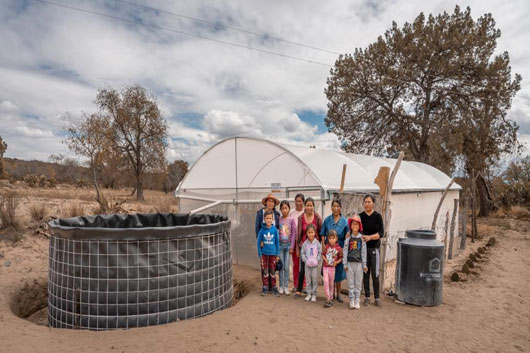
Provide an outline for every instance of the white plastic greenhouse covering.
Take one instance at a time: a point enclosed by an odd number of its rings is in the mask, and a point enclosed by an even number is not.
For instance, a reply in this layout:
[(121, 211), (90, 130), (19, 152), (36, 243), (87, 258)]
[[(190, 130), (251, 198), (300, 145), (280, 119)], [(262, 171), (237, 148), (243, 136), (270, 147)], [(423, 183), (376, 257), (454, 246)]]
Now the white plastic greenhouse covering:
[[(380, 206), (377, 186), (374, 181), (381, 167), (386, 166), (393, 170), (397, 159), (384, 158), (348, 153), (340, 151), (305, 147), (277, 143), (263, 139), (243, 137), (234, 137), (222, 141), (207, 149), (191, 168), (176, 190), (175, 195), (179, 200), (180, 212), (216, 213), (228, 216), (232, 221), (232, 256), (235, 263), (258, 267), (254, 226), (256, 212), (262, 207), (260, 201), (267, 193), (274, 192), (278, 199), (293, 199), (298, 192), (316, 199), (315, 208), (324, 218), (331, 213), (331, 200), (339, 196), (342, 201), (342, 213), (346, 216), (362, 211), (362, 197), (367, 191), (376, 194), (376, 211)], [(431, 228), (433, 217), (443, 191), (451, 181), (450, 177), (437, 169), (419, 162), (402, 161), (394, 182), (392, 194), (391, 217), (386, 261), (395, 260), (397, 239), (404, 236), (406, 230)], [(447, 220), (453, 213), (454, 201), (459, 199), (460, 186), (453, 183), (440, 209), (436, 228), (440, 241), (448, 234)], [(342, 175), (343, 165), (347, 166), (343, 193), (338, 196)]]
[[(177, 189), (177, 195), (183, 191), (202, 190), (209, 194), (206, 190), (237, 189), (270, 189), (272, 183), (279, 183), (284, 188), (316, 187), (325, 190), (339, 190), (343, 165), (347, 164), (347, 176), (344, 187), (344, 191), (379, 191), (373, 181), (382, 166), (393, 168), (397, 160), (388, 158), (375, 157), (338, 151), (281, 144), (262, 139), (242, 137), (234, 137), (220, 142), (209, 149), (198, 159)], [(406, 192), (444, 190), (450, 181), (448, 176), (434, 167), (418, 162), (403, 161), (394, 182), (393, 192)], [(451, 190), (460, 190), (458, 184), (453, 184)]]

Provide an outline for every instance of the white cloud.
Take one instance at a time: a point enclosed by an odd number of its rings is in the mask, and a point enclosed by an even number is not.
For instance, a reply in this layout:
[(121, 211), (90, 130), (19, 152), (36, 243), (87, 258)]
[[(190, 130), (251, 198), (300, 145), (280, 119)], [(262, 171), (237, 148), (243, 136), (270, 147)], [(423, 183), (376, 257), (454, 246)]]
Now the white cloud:
[[(151, 28), (138, 26), (36, 2), (29, 2), (22, 6), (4, 0), (0, 5), (0, 32), (2, 36), (2, 49), (0, 53), (0, 135), (9, 142), (8, 154), (21, 158), (45, 158), (52, 153), (69, 153), (61, 141), (62, 114), (70, 111), (75, 117), (82, 111), (90, 112), (96, 108), (93, 103), (99, 87), (107, 83), (119, 89), (133, 83), (141, 83), (156, 95), (169, 124), (172, 139), (169, 144), (168, 159), (182, 158), (192, 162), (208, 147), (223, 138), (235, 135), (257, 136), (281, 142), (339, 148), (335, 135), (320, 132), (295, 113), (303, 110), (325, 111), (327, 101), (324, 94), (329, 68)], [(427, 13), (452, 12), (455, 4), (440, 0), (428, 2), (417, 0), (386, 0), (379, 2), (369, 0), (299, 1), (276, 1), (268, 2), (244, 1), (219, 2), (214, 0), (195, 2), (172, 2), (155, 0), (139, 3), (220, 23), (343, 53), (371, 44), (395, 21), (400, 25), (413, 21), (420, 11)], [(337, 55), (201, 24), (171, 15), (144, 10), (118, 2), (74, 0), (67, 4), (119, 17), (131, 18), (158, 26), (197, 34), (215, 39), (321, 62), (333, 64)], [(521, 126), (521, 133), (526, 134), (530, 115), (530, 86), (529, 47), (521, 44), (530, 42), (527, 20), (530, 4), (523, 0), (500, 3), (494, 1), (470, 0), (473, 18), (491, 12), (502, 32), (496, 52), (509, 51), (513, 71), (523, 75), (522, 89), (515, 100), (511, 115)], [(25, 127), (42, 136), (28, 141), (23, 132), (9, 127)], [(185, 113), (192, 113), (194, 121), (186, 121)]]
[(49, 130), (42, 129), (36, 128), (31, 128), (27, 126), (17, 126), (13, 129), (25, 136), (34, 138), (35, 137), (52, 137), (53, 133)]
[(250, 136), (259, 137), (263, 136), (262, 132), (263, 128), (263, 122), (249, 116), (241, 116), (239, 113), (230, 111), (226, 112), (218, 110), (212, 110), (205, 115), (203, 121), (203, 126), (205, 130), (221, 139), (232, 136)]
[(5, 100), (0, 103), (0, 111), (3, 112), (10, 112), (14, 111), (18, 108), (15, 104), (8, 100)]

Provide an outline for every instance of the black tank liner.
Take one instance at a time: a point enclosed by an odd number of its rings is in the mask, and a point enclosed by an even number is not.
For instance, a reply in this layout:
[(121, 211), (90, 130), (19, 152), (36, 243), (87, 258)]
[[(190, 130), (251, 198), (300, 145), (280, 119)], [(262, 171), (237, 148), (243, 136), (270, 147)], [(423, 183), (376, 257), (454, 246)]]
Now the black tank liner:
[(152, 214), (120, 214), (87, 216), (54, 220), (49, 223), (53, 233), (49, 243), (48, 314), (50, 327), (97, 330), (123, 329), (162, 324), (202, 316), (230, 306), (232, 302), (232, 261), (230, 241), (230, 222), (227, 217), (217, 215), (156, 213)]

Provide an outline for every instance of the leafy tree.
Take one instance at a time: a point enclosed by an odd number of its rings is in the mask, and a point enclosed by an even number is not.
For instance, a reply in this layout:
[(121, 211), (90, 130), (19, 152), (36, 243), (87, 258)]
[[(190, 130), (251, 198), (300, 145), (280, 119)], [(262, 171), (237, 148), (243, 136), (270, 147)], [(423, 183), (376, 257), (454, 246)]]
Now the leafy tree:
[(517, 74), (512, 82), (507, 52), (492, 58), (500, 34), (491, 15), (487, 14), (474, 21), (469, 8), (462, 12), (457, 5), (453, 14), (430, 15), (426, 18), (422, 12), (412, 23), (406, 23), (400, 29), (394, 21), (392, 28), (366, 49), (356, 48), (354, 53), (340, 56), (331, 72), (325, 92), (328, 98), (328, 113), (325, 121), (330, 131), (338, 135), (346, 151), (393, 155), (402, 149), (408, 158), (433, 165), (447, 172), (453, 170), (456, 157), (463, 154), (469, 162), (470, 170), (480, 171), (486, 160), (476, 160), (474, 151), (486, 147), (484, 155), (488, 158), (495, 158), (501, 153), (512, 148), (516, 142), (515, 134), (516, 125), (505, 118), (513, 97), (519, 89), (521, 77)]
[(113, 146), (126, 156), (129, 167), (136, 179), (136, 191), (138, 200), (143, 200), (143, 178), (145, 173), (150, 172), (164, 171), (166, 166), (165, 154), (167, 146), (167, 125), (162, 115), (155, 98), (147, 93), (145, 89), (137, 84), (124, 89), (120, 92), (111, 88), (104, 88), (99, 90), (96, 99), (100, 112), (100, 116), (107, 120), (113, 133)]
[[(339, 57), (327, 81), (328, 113), (325, 121), (330, 131), (338, 135), (346, 151), (384, 155), (393, 155), (402, 149), (408, 158), (432, 165), (448, 173), (454, 171), (457, 160), (463, 160), (470, 191), (474, 241), (476, 234), (476, 205), (477, 183), (498, 160), (503, 153), (517, 150), (517, 125), (506, 117), (514, 96), (520, 88), (521, 75), (515, 74), (513, 81), (507, 52), (493, 56), (500, 33), (491, 14), (486, 14), (474, 21), (469, 8), (462, 12), (457, 5), (452, 15), (444, 13), (437, 16), (420, 14), (412, 23), (406, 23), (400, 29), (394, 21), (392, 28), (365, 49), (358, 48), (353, 52)], [(478, 189), (483, 210), (489, 210), (486, 184), (481, 182)]]
[(184, 177), (188, 171), (189, 166), (188, 163), (182, 160), (175, 160), (174, 162), (168, 165), (168, 176), (167, 174), (168, 188), (170, 190), (175, 190), (180, 182)]
[(495, 198), (497, 202), (497, 206), (510, 206), (517, 205), (524, 206), (530, 209), (530, 156), (518, 158), (511, 162), (501, 175), (493, 179)]

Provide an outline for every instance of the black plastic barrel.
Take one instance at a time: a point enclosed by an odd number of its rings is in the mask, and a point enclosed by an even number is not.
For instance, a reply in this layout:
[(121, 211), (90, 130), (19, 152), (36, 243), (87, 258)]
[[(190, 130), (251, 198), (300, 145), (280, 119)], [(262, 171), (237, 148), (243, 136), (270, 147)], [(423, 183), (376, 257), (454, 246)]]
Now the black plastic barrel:
[(398, 300), (410, 304), (422, 306), (436, 306), (442, 304), (443, 284), (443, 274), (444, 244), (436, 239), (436, 233), (428, 230), (411, 230), (406, 232), (407, 238), (399, 239), (397, 250), (396, 293)]
[(231, 221), (226, 217), (217, 215), (156, 213), (158, 214), (120, 214), (89, 216), (55, 220), (49, 223), (53, 234), (49, 240), (48, 316), (50, 327), (97, 330), (123, 329), (164, 324), (175, 321), (199, 317), (230, 306), (232, 302), (232, 264), (230, 240)]

